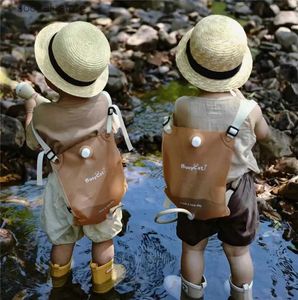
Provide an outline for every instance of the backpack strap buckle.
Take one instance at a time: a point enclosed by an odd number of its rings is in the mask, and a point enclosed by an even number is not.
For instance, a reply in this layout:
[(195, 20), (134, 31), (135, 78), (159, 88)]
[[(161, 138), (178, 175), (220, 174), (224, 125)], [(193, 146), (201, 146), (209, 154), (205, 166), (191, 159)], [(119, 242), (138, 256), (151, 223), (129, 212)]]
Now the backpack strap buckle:
[(116, 110), (113, 106), (109, 106), (108, 109), (108, 116), (112, 116), (114, 112), (116, 114), (117, 114), (116, 111)]
[(55, 161), (57, 158), (56, 153), (51, 149), (49, 149), (49, 151), (45, 153), (47, 158), (48, 158), (48, 160), (55, 162)]
[(234, 138), (238, 135), (239, 131), (239, 129), (234, 126), (230, 125), (232, 126), (229, 126), (226, 132), (226, 133), (230, 138)]

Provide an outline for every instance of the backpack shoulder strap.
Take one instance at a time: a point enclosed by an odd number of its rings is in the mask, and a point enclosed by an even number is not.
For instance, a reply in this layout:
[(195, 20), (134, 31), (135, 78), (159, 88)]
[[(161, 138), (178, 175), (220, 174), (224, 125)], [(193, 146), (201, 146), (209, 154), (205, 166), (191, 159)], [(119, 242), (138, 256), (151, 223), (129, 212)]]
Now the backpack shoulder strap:
[(111, 98), (108, 92), (104, 91), (100, 92), (107, 98), (108, 104), (108, 113), (106, 129), (106, 130), (109, 135), (112, 131), (113, 119), (113, 115), (116, 114), (119, 118), (121, 130), (128, 149), (130, 152), (133, 148), (133, 147), (131, 143), (123, 120), (121, 112), (117, 105), (113, 105), (112, 102)]
[(241, 126), (250, 113), (257, 104), (254, 100), (249, 100), (242, 98), (240, 100), (240, 105), (237, 113), (234, 120), (230, 126), (228, 128), (226, 132), (227, 136), (233, 139), (234, 138), (236, 137), (239, 131)]
[(43, 150), (38, 154), (37, 163), (37, 185), (43, 185), (42, 171), (44, 155), (46, 155), (49, 160), (55, 162), (58, 158), (54, 151), (51, 149), (41, 137), (35, 129), (33, 123), (33, 121), (32, 120), (30, 125), (33, 133), (37, 141)]

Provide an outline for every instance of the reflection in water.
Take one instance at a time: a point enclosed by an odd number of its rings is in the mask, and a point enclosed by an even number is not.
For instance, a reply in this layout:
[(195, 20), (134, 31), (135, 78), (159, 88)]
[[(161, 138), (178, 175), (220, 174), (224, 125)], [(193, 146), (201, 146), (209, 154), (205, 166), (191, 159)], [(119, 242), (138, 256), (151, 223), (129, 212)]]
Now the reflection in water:
[[(157, 158), (153, 160), (145, 160), (137, 166), (129, 165), (126, 169), (129, 185), (129, 189), (123, 201), (124, 207), (131, 215), (124, 235), (115, 239), (116, 261), (125, 265), (127, 272), (125, 280), (109, 295), (99, 297), (91, 294), (91, 275), (89, 267), (91, 242), (85, 237), (78, 242), (74, 252), (72, 280), (67, 287), (58, 291), (51, 291), (51, 286), (48, 274), (48, 265), (50, 246), (46, 236), (39, 228), (39, 223), (40, 200), (42, 189), (35, 186), (35, 182), (29, 182), (22, 186), (8, 188), (2, 191), (0, 197), (23, 197), (31, 202), (29, 208), (10, 204), (1, 207), (1, 213), (8, 207), (14, 207), (14, 211), (25, 212), (18, 215), (7, 228), (12, 228), (19, 242), (13, 254), (1, 260), (1, 275), (2, 296), (3, 300), (12, 299), (15, 294), (20, 293), (19, 299), (48, 299), (51, 294), (51, 299), (113, 299), (156, 300), (161, 299), (172, 300), (163, 287), (163, 278), (170, 274), (179, 274), (180, 255), (181, 247), (180, 242), (175, 235), (175, 224), (165, 225), (158, 225), (153, 222), (155, 214), (163, 208), (163, 186), (161, 164)], [(255, 264), (255, 272), (254, 291), (255, 299), (276, 299), (281, 300), (298, 298), (297, 275), (298, 264), (296, 255), (287, 249), (288, 243), (282, 239), (282, 229), (275, 229), (267, 222), (262, 222), (257, 237), (252, 247), (252, 254)], [(215, 237), (211, 237), (206, 252), (206, 270), (205, 274), (208, 280), (205, 299), (228, 299), (227, 295), (224, 289), (224, 283), (229, 276), (228, 265), (220, 243)]]

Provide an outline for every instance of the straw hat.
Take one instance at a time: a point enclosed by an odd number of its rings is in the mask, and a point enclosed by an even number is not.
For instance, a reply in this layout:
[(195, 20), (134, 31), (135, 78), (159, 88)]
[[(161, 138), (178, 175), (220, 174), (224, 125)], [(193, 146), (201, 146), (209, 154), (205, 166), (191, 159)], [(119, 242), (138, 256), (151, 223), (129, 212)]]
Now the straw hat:
[(201, 89), (212, 92), (222, 92), (241, 87), (249, 78), (252, 68), (252, 59), (250, 51), (247, 44), (247, 37), (241, 25), (236, 21), (228, 17), (220, 15), (211, 15), (202, 19), (194, 28), (187, 32), (181, 40), (177, 47), (176, 59), (177, 67), (185, 78), (193, 85)]
[(105, 36), (98, 28), (91, 24), (86, 22), (78, 21), (79, 22), (65, 23), (59, 22), (53, 23), (47, 26), (40, 31), (36, 38), (35, 45), (35, 55), (37, 63), (41, 71), (48, 80), (63, 91), (72, 95), (80, 97), (91, 97), (101, 92), (105, 86), (108, 80), (108, 67), (110, 56), (110, 46)]

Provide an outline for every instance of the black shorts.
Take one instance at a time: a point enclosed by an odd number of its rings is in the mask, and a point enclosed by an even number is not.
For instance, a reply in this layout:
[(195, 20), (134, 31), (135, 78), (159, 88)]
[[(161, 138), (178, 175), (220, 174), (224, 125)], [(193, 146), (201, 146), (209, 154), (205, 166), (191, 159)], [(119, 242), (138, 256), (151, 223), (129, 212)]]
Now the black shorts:
[(257, 205), (255, 188), (252, 176), (250, 173), (245, 173), (241, 179), (237, 188), (231, 196), (228, 206), (230, 210), (230, 216), (219, 218), (202, 221), (203, 220), (189, 220), (185, 214), (181, 213), (178, 214), (177, 229), (177, 236), (183, 241), (192, 246), (196, 245), (200, 241), (217, 233), (219, 240), (233, 246), (248, 246), (254, 239), (259, 222), (259, 217)]

